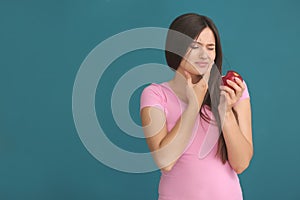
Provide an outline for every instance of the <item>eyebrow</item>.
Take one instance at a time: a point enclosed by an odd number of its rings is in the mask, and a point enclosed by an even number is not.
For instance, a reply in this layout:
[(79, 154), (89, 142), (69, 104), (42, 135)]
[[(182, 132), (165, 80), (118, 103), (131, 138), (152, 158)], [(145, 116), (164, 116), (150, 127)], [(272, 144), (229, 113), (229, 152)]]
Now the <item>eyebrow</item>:
[[(209, 46), (215, 46), (215, 43), (208, 43), (210, 44), (206, 44)], [(192, 41), (201, 45), (203, 45), (203, 44), (197, 41)]]

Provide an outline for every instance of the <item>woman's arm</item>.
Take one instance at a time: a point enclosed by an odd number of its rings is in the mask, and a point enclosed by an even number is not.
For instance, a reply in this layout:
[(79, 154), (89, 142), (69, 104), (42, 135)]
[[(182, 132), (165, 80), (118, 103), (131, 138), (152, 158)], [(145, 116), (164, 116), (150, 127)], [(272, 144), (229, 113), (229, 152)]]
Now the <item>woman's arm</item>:
[(224, 121), (222, 129), (227, 149), (228, 157), (229, 162), (233, 169), (239, 174), (243, 172), (248, 166), (252, 158), (253, 154), (252, 134), (251, 121), (251, 116), (250, 99), (244, 99), (236, 105), (235, 110), (237, 114), (237, 119), (232, 110), (225, 113), (224, 117)]
[(166, 171), (170, 171), (186, 147), (191, 137), (193, 128), (198, 114), (199, 114), (196, 108), (189, 104), (186, 109), (181, 116), (177, 121), (175, 125), (170, 132), (167, 131), (165, 114), (162, 110), (152, 107), (146, 107), (141, 110), (141, 116), (143, 129), (145, 134), (147, 143), (155, 161), (159, 168)]
[[(238, 84), (230, 83), (236, 90), (236, 92), (228, 89), (228, 86), (225, 90), (223, 85), (222, 90), (225, 97), (225, 102), (227, 102), (227, 109), (219, 110), (222, 124), (222, 128), (223, 134), (227, 149), (228, 159), (230, 164), (235, 171), (239, 174), (243, 172), (248, 166), (252, 158), (253, 154), (252, 132), (251, 111), (250, 99), (248, 98), (241, 100), (237, 105), (233, 106), (238, 100), (243, 92), (245, 88), (243, 82), (237, 80)], [(226, 95), (224, 92), (226, 90)], [(234, 113), (235, 110), (236, 116)]]
[(166, 117), (163, 111), (159, 109), (149, 106), (142, 108), (141, 113), (142, 124), (143, 128), (146, 138), (147, 143), (155, 161), (159, 168), (163, 170), (170, 171), (178, 159), (181, 155), (188, 144), (191, 138), (194, 125), (195, 125), (195, 121), (198, 115), (206, 93), (208, 88), (208, 84), (207, 83), (209, 78), (210, 72), (212, 66), (211, 65), (208, 71), (204, 74), (202, 79), (198, 83), (193, 84), (191, 75), (186, 71), (184, 73), (186, 83), (186, 87), (185, 89), (187, 101), (188, 101), (186, 110), (182, 114), (170, 132), (167, 131), (166, 122)]

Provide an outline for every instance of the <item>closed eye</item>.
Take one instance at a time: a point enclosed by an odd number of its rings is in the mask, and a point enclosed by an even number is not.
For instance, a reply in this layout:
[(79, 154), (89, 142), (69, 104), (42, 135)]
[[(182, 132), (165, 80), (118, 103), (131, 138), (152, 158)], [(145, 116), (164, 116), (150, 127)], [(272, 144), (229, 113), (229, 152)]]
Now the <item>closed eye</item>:
[[(191, 43), (190, 46), (191, 49), (196, 49), (203, 46), (203, 44), (199, 43), (201, 42), (195, 41)], [(208, 44), (207, 43), (206, 48), (211, 51), (215, 50), (215, 44)]]
[(192, 42), (190, 45), (190, 48), (195, 49), (199, 48), (201, 45), (200, 44), (196, 42)]

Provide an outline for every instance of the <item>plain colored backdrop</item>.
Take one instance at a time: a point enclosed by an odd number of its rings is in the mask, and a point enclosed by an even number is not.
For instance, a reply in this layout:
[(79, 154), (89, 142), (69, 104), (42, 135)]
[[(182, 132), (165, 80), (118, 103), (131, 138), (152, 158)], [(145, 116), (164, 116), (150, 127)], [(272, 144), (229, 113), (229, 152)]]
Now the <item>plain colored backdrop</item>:
[[(231, 0), (99, 0), (0, 0), (0, 92), (0, 200), (50, 200), (81, 199), (151, 200), (156, 199), (160, 171), (142, 174), (133, 174), (121, 172), (107, 167), (93, 157), (85, 148), (80, 140), (75, 127), (72, 114), (72, 90), (76, 74), (81, 64), (90, 51), (102, 41), (116, 34), (129, 29), (149, 26), (167, 28), (174, 18), (186, 12), (196, 12), (211, 17), (219, 29), (227, 66), (240, 72), (248, 84), (251, 97), (253, 116), (253, 137), (255, 152), (251, 165), (240, 177), (245, 200), (300, 200), (300, 172), (299, 89), (299, 66), (300, 2), (295, 0), (247, 0), (243, 1)], [(96, 96), (96, 107), (99, 120), (111, 140), (120, 147), (133, 151), (146, 152), (148, 147), (143, 139), (133, 139), (126, 135), (115, 123), (110, 110), (110, 96), (115, 82), (127, 71), (136, 65), (150, 62), (165, 63), (163, 51), (148, 50), (124, 55), (110, 66), (99, 83)], [(140, 125), (138, 107), (141, 88), (132, 97), (130, 111), (133, 119)]]

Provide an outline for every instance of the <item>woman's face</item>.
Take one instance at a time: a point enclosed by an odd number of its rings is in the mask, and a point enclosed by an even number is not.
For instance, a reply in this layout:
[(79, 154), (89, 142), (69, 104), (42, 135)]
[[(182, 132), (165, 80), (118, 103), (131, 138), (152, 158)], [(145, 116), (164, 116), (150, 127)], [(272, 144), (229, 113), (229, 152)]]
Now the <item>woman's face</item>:
[(207, 28), (203, 29), (198, 38), (194, 40), (187, 50), (187, 52), (185, 56), (182, 60), (179, 67), (181, 70), (185, 70), (187, 71), (192, 75), (203, 75), (214, 61), (216, 56), (215, 43), (215, 38), (213, 33), (210, 28), (206, 27)]

